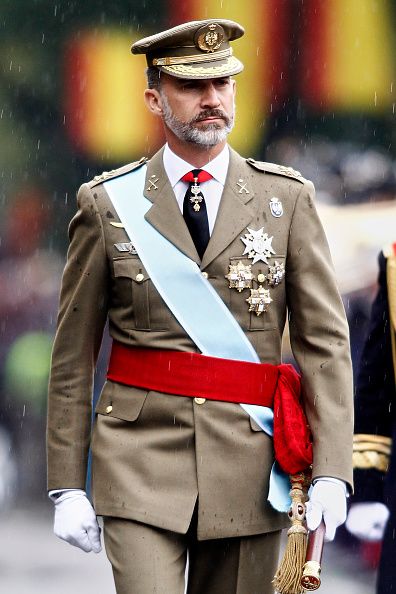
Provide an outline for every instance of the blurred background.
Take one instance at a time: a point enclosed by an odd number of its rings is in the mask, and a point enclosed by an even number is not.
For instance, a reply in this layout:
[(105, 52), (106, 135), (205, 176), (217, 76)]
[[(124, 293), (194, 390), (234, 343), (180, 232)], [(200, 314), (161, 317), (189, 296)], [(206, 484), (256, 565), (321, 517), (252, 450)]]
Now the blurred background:
[[(330, 245), (350, 325), (354, 366), (356, 370), (376, 283), (378, 250), (396, 240), (396, 138), (395, 117), (396, 93), (396, 3), (392, 0), (166, 0), (60, 0), (1, 0), (0, 5), (0, 550), (0, 589), (15, 594), (62, 594), (74, 586), (78, 592), (114, 593), (104, 555), (90, 557), (54, 539), (51, 532), (51, 506), (45, 496), (45, 429), (46, 389), (51, 345), (55, 326), (59, 284), (67, 246), (67, 225), (75, 209), (75, 194), (78, 186), (95, 175), (146, 155), (150, 156), (163, 142), (160, 128), (143, 107), (145, 58), (130, 55), (129, 46), (137, 39), (188, 20), (216, 17), (238, 20), (246, 28), (246, 36), (234, 44), (235, 51), (245, 64), (245, 71), (238, 76), (237, 123), (230, 142), (241, 154), (294, 167), (316, 184), (317, 203)], [(322, 592), (372, 593), (379, 546), (356, 543), (340, 529), (336, 542), (326, 548)], [(105, 348), (98, 370), (98, 387), (105, 368)]]

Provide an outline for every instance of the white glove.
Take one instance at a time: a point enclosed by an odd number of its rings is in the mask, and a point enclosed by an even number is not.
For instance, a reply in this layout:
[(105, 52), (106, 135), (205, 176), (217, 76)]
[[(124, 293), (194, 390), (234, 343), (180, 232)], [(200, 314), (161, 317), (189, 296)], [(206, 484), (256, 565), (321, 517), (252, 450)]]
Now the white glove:
[(346, 518), (346, 486), (342, 481), (330, 479), (318, 479), (313, 486), (306, 507), (306, 514), (307, 526), (310, 531), (315, 530), (323, 519), (326, 527), (325, 540), (330, 541), (334, 539), (337, 527), (343, 524)]
[(377, 502), (366, 502), (364, 503), (355, 503), (351, 505), (346, 522), (346, 528), (351, 534), (360, 539), (370, 541), (378, 541), (382, 539), (387, 521), (389, 516), (389, 510), (383, 503)]
[(101, 550), (100, 531), (95, 512), (85, 493), (83, 490), (76, 489), (63, 492), (55, 501), (54, 531), (55, 535), (64, 540), (70, 544), (79, 548), (86, 552), (92, 552), (99, 553)]

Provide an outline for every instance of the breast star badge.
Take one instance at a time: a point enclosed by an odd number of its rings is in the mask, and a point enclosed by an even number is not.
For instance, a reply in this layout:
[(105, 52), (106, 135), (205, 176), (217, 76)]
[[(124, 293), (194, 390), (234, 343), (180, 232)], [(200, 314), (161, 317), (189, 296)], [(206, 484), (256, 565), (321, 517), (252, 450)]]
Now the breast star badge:
[(229, 288), (236, 288), (239, 293), (246, 288), (251, 288), (253, 279), (255, 278), (253, 273), (251, 271), (251, 265), (244, 265), (240, 260), (236, 265), (232, 264), (229, 265), (229, 273), (225, 276), (229, 281)]
[(259, 289), (250, 289), (250, 297), (246, 300), (249, 304), (249, 312), (255, 312), (257, 316), (262, 315), (260, 314), (268, 310), (269, 305), (272, 301), (269, 290), (259, 286)]
[(240, 238), (245, 245), (246, 246), (243, 255), (248, 254), (248, 258), (252, 259), (252, 263), (254, 264), (260, 260), (267, 264), (268, 264), (267, 258), (276, 253), (272, 246), (273, 236), (268, 238), (268, 234), (264, 232), (264, 227), (256, 231), (247, 227), (249, 233), (245, 233), (245, 237)]
[(280, 263), (275, 260), (275, 264), (273, 266), (269, 266), (269, 272), (266, 277), (269, 285), (274, 287), (280, 284), (285, 274), (285, 268), (283, 263)]

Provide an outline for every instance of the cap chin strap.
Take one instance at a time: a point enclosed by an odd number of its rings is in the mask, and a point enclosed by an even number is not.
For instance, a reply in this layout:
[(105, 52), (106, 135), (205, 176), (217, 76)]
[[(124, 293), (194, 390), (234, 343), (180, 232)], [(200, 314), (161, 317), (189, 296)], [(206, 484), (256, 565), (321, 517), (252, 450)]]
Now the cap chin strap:
[[(151, 61), (153, 66), (167, 66), (174, 65), (195, 63), (206, 62), (212, 62), (217, 60), (221, 60), (226, 58), (232, 56), (232, 48), (227, 48), (227, 49), (219, 51), (214, 52), (209, 54), (199, 54), (182, 56), (172, 57), (165, 57), (155, 58)], [(209, 61), (208, 56), (211, 56)]]

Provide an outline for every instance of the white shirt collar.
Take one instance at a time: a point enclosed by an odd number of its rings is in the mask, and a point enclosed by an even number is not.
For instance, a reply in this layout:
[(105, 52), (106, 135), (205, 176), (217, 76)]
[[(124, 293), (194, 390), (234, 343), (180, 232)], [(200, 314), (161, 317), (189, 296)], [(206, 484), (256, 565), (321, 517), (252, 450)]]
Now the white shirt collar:
[[(181, 177), (193, 169), (195, 169), (195, 167), (182, 159), (170, 149), (168, 143), (166, 143), (163, 155), (163, 159), (164, 167), (170, 181), (172, 188), (174, 188), (178, 181), (180, 181)], [(201, 168), (209, 173), (219, 182), (224, 186), (227, 174), (229, 163), (229, 149), (227, 144), (219, 155), (203, 167)]]

